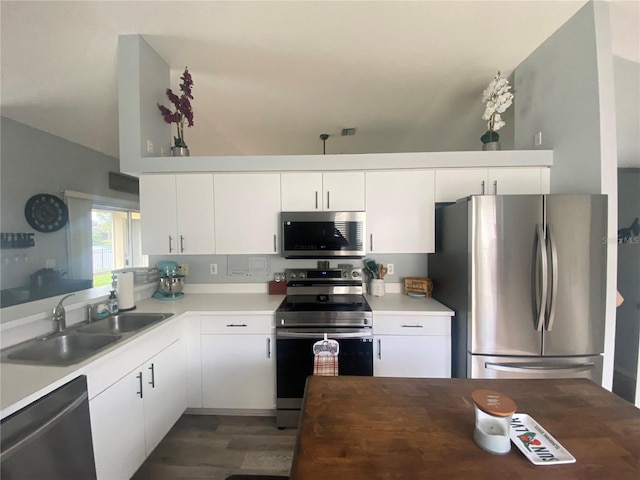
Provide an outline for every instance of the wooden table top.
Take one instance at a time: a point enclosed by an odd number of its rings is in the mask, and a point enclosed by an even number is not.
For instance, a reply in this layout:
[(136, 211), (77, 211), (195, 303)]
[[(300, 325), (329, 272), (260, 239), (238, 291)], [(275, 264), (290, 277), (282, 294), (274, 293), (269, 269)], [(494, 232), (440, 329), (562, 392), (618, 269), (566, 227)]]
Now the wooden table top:
[[(564, 479), (640, 479), (640, 409), (586, 379), (511, 380), (382, 378), (378, 377), (316, 377), (308, 379), (290, 480), (453, 479)], [(534, 466), (514, 444), (507, 455), (492, 455), (479, 448), (473, 440), (475, 417), (471, 393), (481, 387), (506, 394), (515, 401), (519, 413), (529, 414), (576, 458), (576, 464)]]

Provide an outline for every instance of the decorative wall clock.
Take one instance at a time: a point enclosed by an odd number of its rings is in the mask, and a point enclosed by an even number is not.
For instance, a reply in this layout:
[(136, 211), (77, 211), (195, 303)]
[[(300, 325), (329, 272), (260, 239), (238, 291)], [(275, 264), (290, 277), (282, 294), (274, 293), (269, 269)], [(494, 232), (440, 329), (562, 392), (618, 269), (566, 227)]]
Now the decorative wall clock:
[(40, 232), (54, 232), (64, 227), (68, 220), (68, 209), (64, 202), (58, 197), (48, 194), (38, 194), (31, 197), (27, 202), (25, 206), (25, 218), (31, 227)]

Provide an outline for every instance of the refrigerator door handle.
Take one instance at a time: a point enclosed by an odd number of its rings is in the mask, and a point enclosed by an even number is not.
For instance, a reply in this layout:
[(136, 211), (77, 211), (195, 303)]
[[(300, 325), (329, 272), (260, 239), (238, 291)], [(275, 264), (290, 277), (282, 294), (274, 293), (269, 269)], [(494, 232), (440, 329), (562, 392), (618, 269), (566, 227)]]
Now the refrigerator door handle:
[(535, 280), (533, 285), (536, 305), (535, 331), (541, 331), (544, 324), (545, 310), (547, 301), (548, 279), (548, 271), (546, 243), (544, 237), (544, 230), (542, 225), (538, 224), (536, 228), (536, 240), (537, 244), (536, 259), (534, 268), (535, 274)]
[(557, 247), (554, 230), (552, 225), (548, 225), (547, 232), (548, 230), (548, 237), (551, 260), (551, 287), (549, 295), (548, 310), (545, 328), (547, 332), (552, 330), (555, 318), (555, 313), (557, 300), (558, 278), (558, 268)]
[(572, 373), (595, 369), (595, 363), (591, 362), (587, 362), (578, 364), (570, 365), (563, 363), (553, 364), (555, 363), (537, 362), (526, 363), (514, 362), (497, 363), (491, 362), (485, 362), (485, 369), (492, 370), (521, 373), (550, 372), (559, 373), (563, 372)]

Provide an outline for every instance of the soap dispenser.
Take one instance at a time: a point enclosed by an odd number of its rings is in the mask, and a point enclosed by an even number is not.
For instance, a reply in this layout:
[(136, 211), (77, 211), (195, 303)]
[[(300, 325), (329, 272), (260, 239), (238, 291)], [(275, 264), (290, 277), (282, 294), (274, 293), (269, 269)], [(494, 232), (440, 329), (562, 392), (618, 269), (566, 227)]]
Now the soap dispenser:
[(108, 310), (110, 314), (117, 314), (119, 310), (117, 296), (115, 290), (111, 290), (110, 293), (108, 301)]

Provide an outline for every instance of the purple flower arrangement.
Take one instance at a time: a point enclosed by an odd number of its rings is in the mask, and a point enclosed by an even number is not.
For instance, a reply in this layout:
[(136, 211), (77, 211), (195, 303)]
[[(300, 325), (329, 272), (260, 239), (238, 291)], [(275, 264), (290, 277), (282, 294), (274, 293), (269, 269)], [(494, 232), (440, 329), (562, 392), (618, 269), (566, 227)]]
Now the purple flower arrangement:
[(174, 147), (187, 147), (184, 141), (184, 125), (186, 121), (188, 127), (194, 126), (193, 117), (193, 112), (191, 104), (191, 100), (193, 100), (192, 90), (193, 82), (192, 77), (186, 66), (185, 70), (181, 78), (182, 82), (179, 87), (182, 93), (179, 97), (169, 87), (166, 92), (168, 98), (176, 110), (173, 112), (163, 105), (158, 104), (158, 107), (166, 123), (175, 123), (177, 127), (177, 135), (174, 139)]

